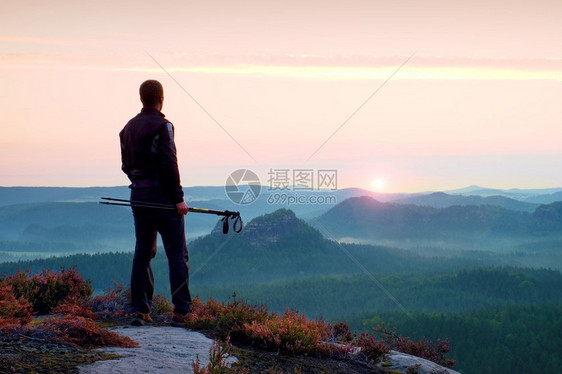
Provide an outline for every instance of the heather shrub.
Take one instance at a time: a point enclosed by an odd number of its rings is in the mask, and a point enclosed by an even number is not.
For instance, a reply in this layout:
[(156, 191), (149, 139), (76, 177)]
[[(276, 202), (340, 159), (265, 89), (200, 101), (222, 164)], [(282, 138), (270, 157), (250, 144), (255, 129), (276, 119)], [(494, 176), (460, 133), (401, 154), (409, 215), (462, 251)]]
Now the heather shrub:
[(100, 316), (92, 312), (88, 303), (81, 302), (76, 300), (72, 297), (70, 297), (63, 303), (55, 307), (52, 311), (53, 314), (57, 314), (77, 316), (88, 318), (95, 320), (100, 318)]
[(16, 274), (4, 277), (3, 280), (6, 284), (11, 285), (14, 295), (18, 298), (23, 297), (31, 302), (33, 312), (40, 314), (49, 314), (55, 307), (68, 301), (72, 298), (74, 302), (79, 304), (86, 303), (89, 299), (93, 291), (90, 281), (85, 281), (79, 273), (74, 268), (69, 270), (62, 268), (59, 273), (46, 269), (42, 270), (41, 274), (32, 274), (28, 269), (24, 272), (18, 270)]
[(239, 340), (245, 340), (245, 324), (260, 321), (265, 321), (268, 317), (268, 312), (265, 306), (254, 307), (244, 302), (236, 300), (228, 303), (221, 303), (211, 298), (204, 304), (197, 296), (192, 302), (192, 312), (188, 316), (188, 326), (194, 329), (210, 331), (216, 335), (221, 339), (226, 339), (229, 335)]
[(87, 349), (93, 349), (107, 346), (128, 347), (135, 347), (139, 344), (127, 337), (121, 336), (111, 331), (100, 327), (93, 320), (77, 316), (65, 316), (63, 317), (53, 317), (44, 321), (40, 328), (51, 336), (52, 340), (57, 342)]
[(331, 327), (331, 331), (332, 339), (336, 342), (346, 344), (352, 342), (354, 338), (354, 334), (351, 332), (348, 324), (344, 322), (339, 322)]
[(287, 310), (283, 316), (276, 313), (269, 314), (266, 307), (262, 305), (255, 307), (241, 301), (222, 303), (210, 298), (205, 304), (197, 297), (192, 300), (192, 312), (188, 316), (187, 326), (195, 330), (205, 331), (222, 339), (231, 339), (238, 342), (249, 343), (263, 349), (275, 351), (286, 354), (309, 354), (330, 356), (335, 355), (342, 357), (350, 352), (349, 346), (338, 346), (326, 342), (337, 335), (342, 340), (352, 337), (347, 324), (338, 325), (333, 332), (331, 326), (327, 325), (320, 321), (309, 321), (305, 316)]
[(209, 362), (206, 367), (201, 367), (201, 363), (198, 357), (192, 364), (194, 374), (227, 374), (225, 373), (242, 374), (249, 373), (249, 370), (245, 369), (231, 369), (226, 362), (227, 359), (231, 357), (231, 352), (232, 346), (230, 343), (230, 338), (227, 338), (224, 342), (220, 341), (214, 341), (209, 353)]
[(130, 289), (126, 288), (122, 283), (120, 284), (114, 283), (113, 287), (106, 288), (103, 295), (96, 296), (91, 300), (90, 305), (91, 311), (105, 320), (116, 320), (124, 318), (130, 306)]
[(319, 321), (307, 320), (305, 316), (300, 315), (296, 312), (286, 310), (284, 315), (273, 314), (266, 320), (262, 323), (255, 321), (245, 324), (244, 327), (246, 333), (253, 343), (264, 349), (276, 351), (287, 354), (300, 354), (321, 353), (329, 351), (325, 343), (329, 335), (329, 328), (323, 322)]
[(10, 286), (14, 295), (19, 298), (19, 297), (23, 297), (29, 300), (29, 297), (33, 295), (33, 290), (34, 286), (30, 280), (30, 271), (22, 272), (18, 269), (16, 273), (12, 275), (7, 275), (3, 277), (0, 281), (5, 284)]
[[(118, 284), (114, 282), (113, 286), (105, 289), (104, 294), (93, 297), (88, 306), (94, 314), (107, 321), (123, 321), (131, 311), (130, 296), (130, 288), (124, 286), (122, 283)], [(167, 318), (172, 311), (173, 307), (169, 299), (159, 294), (153, 297), (151, 314), (153, 317), (161, 317), (158, 319), (162, 322)]]
[(375, 332), (381, 333), (385, 335), (385, 341), (389, 347), (404, 353), (427, 359), (440, 365), (445, 367), (452, 368), (456, 362), (454, 359), (449, 359), (445, 356), (451, 350), (448, 339), (442, 340), (438, 338), (434, 343), (424, 337), (417, 342), (412, 340), (408, 337), (403, 337), (402, 335), (398, 335), (395, 330), (389, 331), (385, 325), (381, 324), (379, 327), (375, 328)]
[(361, 353), (365, 355), (368, 361), (372, 363), (377, 363), (381, 361), (384, 357), (384, 356), (390, 352), (390, 348), (386, 345), (384, 339), (377, 339), (374, 335), (368, 334), (364, 332), (354, 341), (356, 345), (361, 348)]
[(446, 358), (446, 354), (450, 351), (450, 348), (448, 339), (445, 340), (437, 339), (435, 343), (430, 341), (424, 337), (417, 342), (413, 341), (409, 338), (400, 336), (394, 337), (390, 343), (393, 348), (402, 352), (427, 359), (436, 363), (442, 366), (452, 368), (456, 362), (455, 360)]
[(13, 292), (12, 286), (0, 282), (0, 327), (15, 324), (21, 325), (29, 323), (32, 319), (31, 304), (28, 300), (23, 297), (16, 298)]

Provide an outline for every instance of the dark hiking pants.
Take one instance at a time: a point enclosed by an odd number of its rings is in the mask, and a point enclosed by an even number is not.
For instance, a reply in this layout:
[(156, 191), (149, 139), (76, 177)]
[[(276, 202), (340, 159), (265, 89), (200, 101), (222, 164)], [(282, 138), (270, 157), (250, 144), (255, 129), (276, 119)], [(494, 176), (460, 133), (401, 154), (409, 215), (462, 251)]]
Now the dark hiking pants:
[[(154, 289), (154, 279), (150, 260), (155, 257), (157, 245), (157, 234), (160, 233), (168, 260), (170, 285), (174, 310), (183, 314), (190, 311), (191, 297), (189, 289), (188, 268), (188, 252), (186, 243), (184, 223), (184, 216), (178, 214), (173, 210), (134, 207), (133, 211), (135, 227), (136, 243), (131, 276), (131, 299), (133, 310), (150, 314)], [(133, 191), (131, 193), (131, 201), (146, 201), (162, 203), (160, 199), (147, 199), (148, 191)]]

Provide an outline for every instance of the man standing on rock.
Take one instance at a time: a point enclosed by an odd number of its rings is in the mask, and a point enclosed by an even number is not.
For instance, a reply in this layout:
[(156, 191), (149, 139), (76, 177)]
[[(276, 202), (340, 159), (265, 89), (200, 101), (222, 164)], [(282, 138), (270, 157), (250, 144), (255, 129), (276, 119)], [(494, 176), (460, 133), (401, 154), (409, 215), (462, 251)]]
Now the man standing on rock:
[(164, 99), (162, 84), (155, 80), (147, 80), (141, 84), (139, 91), (143, 107), (140, 113), (130, 120), (119, 134), (121, 147), (122, 169), (131, 181), (131, 201), (171, 206), (176, 209), (162, 209), (133, 206), (136, 243), (131, 276), (131, 300), (133, 311), (132, 325), (142, 325), (153, 322), (150, 316), (154, 286), (154, 280), (150, 260), (155, 257), (157, 246), (157, 234), (160, 233), (169, 264), (169, 275), (174, 311), (172, 325), (182, 326), (185, 322), (185, 318), (190, 311), (191, 299), (188, 276), (188, 253), (185, 236), (184, 215), (188, 213), (188, 207), (183, 198), (174, 139), (174, 127), (161, 112)]

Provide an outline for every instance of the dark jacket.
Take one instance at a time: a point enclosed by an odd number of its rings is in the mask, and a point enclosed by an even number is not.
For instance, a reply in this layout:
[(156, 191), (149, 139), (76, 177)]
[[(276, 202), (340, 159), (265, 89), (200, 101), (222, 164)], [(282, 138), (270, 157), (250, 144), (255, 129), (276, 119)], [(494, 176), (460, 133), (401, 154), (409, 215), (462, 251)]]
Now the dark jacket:
[(160, 188), (175, 205), (183, 201), (183, 194), (177, 162), (176, 149), (174, 141), (174, 128), (161, 112), (154, 108), (143, 108), (139, 114), (130, 120), (119, 134), (121, 146), (122, 168), (131, 181), (130, 189), (147, 188)]

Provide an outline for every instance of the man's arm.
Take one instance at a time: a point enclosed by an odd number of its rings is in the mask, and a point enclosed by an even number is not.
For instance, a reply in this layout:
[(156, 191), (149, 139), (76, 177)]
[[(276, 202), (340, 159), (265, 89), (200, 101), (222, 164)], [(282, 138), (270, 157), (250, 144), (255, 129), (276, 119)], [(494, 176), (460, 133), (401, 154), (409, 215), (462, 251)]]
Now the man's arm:
[[(180, 180), (179, 167), (178, 169), (176, 150), (174, 139), (174, 129), (172, 124), (168, 122), (162, 127), (162, 131), (160, 131), (159, 151), (160, 159), (160, 180), (171, 195), (174, 200), (175, 204), (182, 204), (184, 196)], [(186, 210), (182, 206), (181, 211)]]
[(121, 158), (122, 164), (121, 169), (130, 179), (130, 169), (128, 163), (129, 162), (124, 137), (125, 128), (119, 134), (120, 146), (121, 154)]

